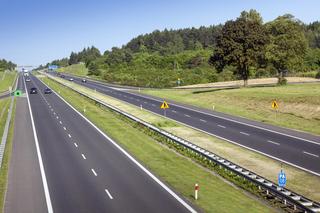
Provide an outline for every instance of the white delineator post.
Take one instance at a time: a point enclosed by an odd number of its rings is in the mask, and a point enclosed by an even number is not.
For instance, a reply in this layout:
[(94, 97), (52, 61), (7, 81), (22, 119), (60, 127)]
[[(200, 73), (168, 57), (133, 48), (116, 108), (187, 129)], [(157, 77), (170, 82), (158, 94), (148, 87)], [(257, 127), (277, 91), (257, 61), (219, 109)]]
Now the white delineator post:
[(199, 186), (196, 182), (195, 187), (195, 200), (199, 199), (198, 198), (198, 194)]

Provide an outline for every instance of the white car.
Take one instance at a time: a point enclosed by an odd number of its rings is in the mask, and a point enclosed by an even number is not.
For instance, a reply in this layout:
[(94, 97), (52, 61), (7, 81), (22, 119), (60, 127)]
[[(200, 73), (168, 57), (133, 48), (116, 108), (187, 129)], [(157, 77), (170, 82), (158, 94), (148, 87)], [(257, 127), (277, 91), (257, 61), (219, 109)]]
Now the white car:
[(25, 78), (27, 79), (24, 81), (29, 82), (31, 81), (30, 78)]
[(70, 77), (69, 81), (73, 81), (75, 79), (71, 78)]

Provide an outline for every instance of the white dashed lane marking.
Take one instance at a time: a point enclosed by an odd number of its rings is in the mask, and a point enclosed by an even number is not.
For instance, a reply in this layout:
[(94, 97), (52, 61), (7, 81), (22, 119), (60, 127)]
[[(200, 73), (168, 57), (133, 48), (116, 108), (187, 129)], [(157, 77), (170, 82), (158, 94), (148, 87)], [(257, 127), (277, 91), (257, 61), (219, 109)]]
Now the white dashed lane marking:
[(74, 143), (75, 147), (78, 147), (77, 143)]
[(311, 156), (319, 158), (319, 155), (314, 154), (309, 152), (303, 151), (303, 153)]
[(63, 127), (64, 130), (66, 130), (66, 127)]
[(62, 121), (59, 121), (60, 124), (62, 124)]
[(82, 155), (83, 159), (86, 159), (85, 155), (83, 153)]
[(97, 174), (94, 169), (91, 169), (92, 173), (96, 176), (97, 176)]
[(281, 144), (270, 140), (266, 141), (268, 142), (276, 145), (280, 145)]
[(114, 199), (113, 198), (110, 193), (106, 188), (105, 191), (110, 199)]
[(68, 137), (71, 138), (71, 136), (72, 135), (68, 134)]
[(248, 136), (251, 135), (245, 132), (241, 132), (239, 133), (247, 136)]
[(221, 125), (216, 125), (221, 128), (227, 128), (225, 126)]
[(184, 114), (186, 117), (192, 117), (190, 115)]
[(200, 119), (201, 122), (208, 122), (206, 120)]

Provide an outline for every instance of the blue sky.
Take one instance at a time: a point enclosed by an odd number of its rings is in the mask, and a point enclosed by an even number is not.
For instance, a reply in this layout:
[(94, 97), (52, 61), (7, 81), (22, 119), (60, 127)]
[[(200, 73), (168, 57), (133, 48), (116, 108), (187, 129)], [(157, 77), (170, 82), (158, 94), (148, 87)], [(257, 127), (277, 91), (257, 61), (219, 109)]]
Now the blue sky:
[(309, 23), (320, 19), (319, 11), (320, 1), (316, 0), (219, 0), (168, 0), (148, 1), (144, 0), (138, 1), (120, 0), (116, 1), (102, 0), (0, 0), (0, 58), (11, 60), (20, 65), (39, 65), (70, 55), (71, 51), (79, 51), (85, 47), (93, 45), (99, 48), (102, 52), (114, 46), (120, 46), (126, 43), (132, 38), (140, 34), (151, 32), (156, 29), (176, 29), (180, 28), (205, 26), (222, 23), (228, 20), (238, 17), (241, 11), (253, 8), (260, 12), (265, 22), (270, 21), (280, 15), (290, 13), (305, 23)]

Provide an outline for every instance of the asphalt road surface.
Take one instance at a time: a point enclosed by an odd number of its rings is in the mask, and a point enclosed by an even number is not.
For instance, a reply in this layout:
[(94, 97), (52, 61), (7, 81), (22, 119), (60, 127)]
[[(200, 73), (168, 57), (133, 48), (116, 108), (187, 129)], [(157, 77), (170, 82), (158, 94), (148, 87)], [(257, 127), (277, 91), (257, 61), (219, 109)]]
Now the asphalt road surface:
[(43, 173), (46, 178), (44, 186), (46, 200), (49, 213), (51, 205), (54, 212), (129, 212), (196, 212), (193, 208), (139, 164), (133, 158), (129, 156), (110, 140), (102, 134), (54, 93), (50, 94), (44, 94), (45, 86), (35, 77), (31, 76), (31, 82), (26, 82), (28, 92), (32, 86), (38, 88), (38, 94), (29, 94), (29, 98), (41, 156), (41, 160), (43, 163)]
[[(29, 111), (27, 99), (25, 95), (21, 95), (23, 96), (16, 99), (16, 110), (14, 132), (10, 165), (9, 169), (7, 190), (5, 198), (4, 211), (6, 213), (42, 213), (47, 211), (46, 203), (37, 155), (31, 123), (31, 119)], [(18, 89), (24, 91), (23, 79), (21, 76), (18, 80)]]
[[(166, 110), (166, 117), (177, 121), (209, 134), (230, 142), (255, 151), (299, 168), (316, 175), (320, 177), (320, 137), (315, 135), (274, 126), (242, 118), (221, 113), (215, 112), (200, 108), (175, 102), (169, 100), (170, 108)], [(164, 115), (164, 111), (160, 107), (162, 99), (130, 91), (124, 88), (117, 88), (98, 82), (89, 80), (85, 83), (81, 82), (81, 78), (72, 75), (74, 82), (95, 90), (118, 99), (129, 103), (139, 107), (141, 106), (145, 109), (160, 115)], [(65, 79), (70, 79), (70, 75), (66, 75)]]

